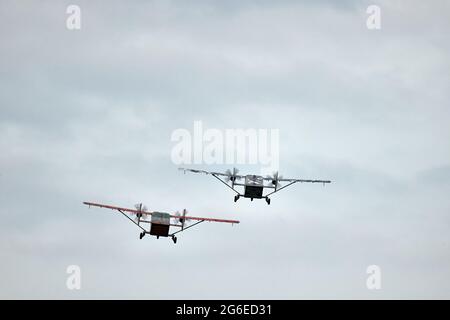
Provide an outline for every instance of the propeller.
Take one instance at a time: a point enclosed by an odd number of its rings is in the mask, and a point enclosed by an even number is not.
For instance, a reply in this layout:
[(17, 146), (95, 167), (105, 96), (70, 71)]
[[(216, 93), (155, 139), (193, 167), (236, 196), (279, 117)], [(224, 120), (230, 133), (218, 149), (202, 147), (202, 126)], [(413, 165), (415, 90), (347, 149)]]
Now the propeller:
[(177, 217), (175, 217), (175, 221), (176, 223), (180, 223), (182, 226), (182, 230), (188, 221), (190, 221), (190, 219), (186, 219), (187, 210), (185, 209), (184, 208), (182, 213), (181, 214), (178, 210), (174, 215)]
[(136, 214), (135, 221), (137, 222), (141, 219), (146, 219), (146, 218), (148, 215), (147, 210), (148, 210), (146, 206), (141, 203), (140, 204), (136, 204), (135, 207), (138, 212)]
[(233, 168), (233, 171), (227, 169), (225, 173), (228, 176), (225, 179), (226, 182), (232, 181), (232, 185), (233, 187), (236, 180), (236, 179), (240, 179), (237, 176), (239, 170), (235, 168)]
[(272, 185), (276, 186), (275, 187), (275, 191), (278, 187), (281, 187), (281, 183), (278, 181), (283, 178), (282, 177), (281, 174), (280, 176), (277, 170), (276, 172), (274, 172), (272, 176), (268, 175), (267, 178), (272, 180), (271, 181)]

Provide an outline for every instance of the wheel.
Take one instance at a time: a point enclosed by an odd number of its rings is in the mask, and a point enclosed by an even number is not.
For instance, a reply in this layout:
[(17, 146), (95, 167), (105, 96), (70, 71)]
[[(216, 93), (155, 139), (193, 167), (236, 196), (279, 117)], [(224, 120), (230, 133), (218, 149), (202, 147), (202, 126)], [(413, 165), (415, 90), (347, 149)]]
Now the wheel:
[(173, 236), (172, 239), (175, 245), (177, 242), (177, 237)]
[(239, 195), (236, 195), (234, 198), (234, 202), (237, 202), (238, 198), (239, 200)]
[(270, 198), (266, 198), (266, 201), (269, 206), (270, 204)]
[(144, 237), (145, 233), (143, 232), (141, 232), (140, 235), (140, 239), (142, 239)]

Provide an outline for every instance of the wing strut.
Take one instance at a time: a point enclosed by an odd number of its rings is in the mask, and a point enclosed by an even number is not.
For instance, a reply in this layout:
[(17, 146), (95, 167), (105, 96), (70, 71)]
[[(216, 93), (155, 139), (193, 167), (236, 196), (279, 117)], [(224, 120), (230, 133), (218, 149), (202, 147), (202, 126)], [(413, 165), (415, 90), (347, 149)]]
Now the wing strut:
[(294, 181), (290, 183), (269, 193), (264, 196), (267, 197), (270, 195), (280, 191), (285, 188), (299, 181)]
[(229, 185), (223, 180), (216, 175), (217, 174), (212, 173), (212, 177), (213, 176), (229, 188), (238, 194), (239, 194), (239, 192)]
[(169, 235), (171, 237), (180, 232), (182, 232), (188, 229), (205, 221), (206, 220), (201, 220), (193, 224), (183, 228), (184, 229), (181, 229)]
[(122, 210), (118, 209), (116, 210), (118, 211), (133, 223), (140, 228), (145, 232), (147, 231), (137, 223), (123, 212)]

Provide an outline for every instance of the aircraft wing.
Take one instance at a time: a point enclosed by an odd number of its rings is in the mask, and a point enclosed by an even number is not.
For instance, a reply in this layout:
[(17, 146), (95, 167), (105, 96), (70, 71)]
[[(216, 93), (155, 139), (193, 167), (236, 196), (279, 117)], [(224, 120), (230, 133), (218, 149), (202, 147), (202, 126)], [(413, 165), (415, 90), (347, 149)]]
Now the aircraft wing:
[[(320, 180), (302, 179), (285, 179), (281, 178), (283, 179), (278, 179), (278, 181), (283, 182), (298, 182), (305, 183), (303, 182), (310, 183), (331, 183), (331, 181), (329, 180)], [(270, 178), (269, 180), (271, 180)]]
[[(142, 212), (138, 210), (120, 207), (109, 205), (90, 202), (83, 202), (85, 205), (116, 210), (133, 214), (142, 213)], [(184, 219), (189, 220), (216, 222), (226, 223), (237, 224), (241, 221), (233, 220), (221, 219), (213, 218), (197, 217), (185, 216)], [(170, 215), (171, 218), (180, 218), (180, 216), (174, 215)], [(152, 215), (152, 212), (145, 211), (144, 213), (148, 215)]]
[[(202, 170), (193, 169), (183, 168), (179, 168), (179, 170), (181, 170), (185, 172), (188, 171), (195, 173), (199, 173), (215, 175), (220, 176), (229, 177), (230, 175), (226, 173), (218, 172), (213, 172)], [(237, 178), (240, 179), (244, 178), (244, 176), (235, 174), (237, 175), (233, 175)]]
[(185, 168), (179, 168), (179, 170), (181, 170), (185, 173), (187, 171), (191, 171), (189, 172), (197, 173), (209, 174), (213, 173), (208, 171), (202, 170), (191, 169)]
[[(218, 219), (214, 218), (210, 218), (196, 217), (186, 216), (185, 219), (188, 220), (205, 221), (212, 222), (216, 222), (227, 223), (236, 224), (240, 223), (240, 221), (234, 220)], [(174, 217), (176, 217), (175, 215)]]
[(83, 202), (83, 204), (90, 206), (88, 207), (92, 206), (109, 209), (121, 211), (133, 214), (142, 213), (144, 213), (150, 215), (152, 214), (152, 212), (144, 211), (144, 212), (134, 209), (132, 209), (120, 207), (109, 205), (96, 203), (90, 202)]

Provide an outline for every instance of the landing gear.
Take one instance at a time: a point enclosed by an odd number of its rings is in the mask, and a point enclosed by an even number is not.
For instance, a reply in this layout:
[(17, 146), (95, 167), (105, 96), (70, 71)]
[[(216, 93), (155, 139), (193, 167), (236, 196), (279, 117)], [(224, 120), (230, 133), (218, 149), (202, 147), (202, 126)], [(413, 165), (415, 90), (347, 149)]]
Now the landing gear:
[(145, 236), (145, 232), (141, 232), (139, 238), (141, 239)]
[(266, 197), (266, 201), (269, 206), (270, 204), (270, 198)]
[(237, 201), (240, 197), (239, 193), (238, 196), (237, 194), (234, 198), (234, 202), (238, 202)]
[(173, 236), (172, 235), (172, 239), (175, 245), (177, 242), (177, 237)]

